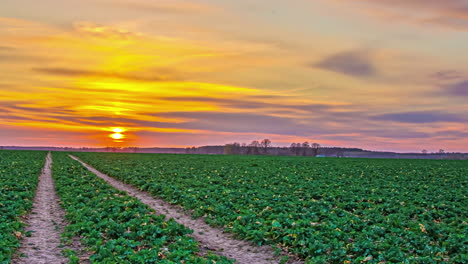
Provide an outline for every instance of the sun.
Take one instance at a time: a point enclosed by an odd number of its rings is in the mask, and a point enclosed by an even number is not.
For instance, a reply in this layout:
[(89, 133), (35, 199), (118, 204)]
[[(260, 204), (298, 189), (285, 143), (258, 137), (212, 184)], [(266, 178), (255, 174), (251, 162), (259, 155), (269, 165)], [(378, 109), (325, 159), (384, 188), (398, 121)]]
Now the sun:
[(120, 143), (124, 141), (122, 141), (125, 137), (125, 135), (123, 133), (127, 131), (127, 129), (120, 127), (111, 127), (107, 129), (109, 130), (108, 131), (114, 132), (110, 134), (109, 133), (109, 137), (113, 139), (114, 141), (115, 142)]
[(124, 138), (124, 135), (119, 133), (114, 133), (109, 135), (112, 139), (119, 140)]
[(119, 127), (115, 127), (111, 128), (111, 131), (117, 133), (121, 133), (127, 131), (123, 128)]

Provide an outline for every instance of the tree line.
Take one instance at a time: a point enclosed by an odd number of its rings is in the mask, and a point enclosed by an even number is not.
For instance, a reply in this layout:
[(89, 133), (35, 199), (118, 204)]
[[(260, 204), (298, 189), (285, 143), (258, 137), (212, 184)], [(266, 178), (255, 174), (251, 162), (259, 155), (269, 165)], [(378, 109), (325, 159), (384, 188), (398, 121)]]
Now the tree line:
[(279, 151), (284, 152), (284, 149), (288, 151), (290, 155), (301, 156), (315, 156), (319, 155), (321, 145), (317, 143), (311, 143), (307, 142), (299, 143), (293, 143), (288, 147), (273, 147), (271, 139), (264, 139), (260, 141), (254, 140), (249, 144), (236, 142), (224, 145), (224, 154), (245, 155), (276, 155)]

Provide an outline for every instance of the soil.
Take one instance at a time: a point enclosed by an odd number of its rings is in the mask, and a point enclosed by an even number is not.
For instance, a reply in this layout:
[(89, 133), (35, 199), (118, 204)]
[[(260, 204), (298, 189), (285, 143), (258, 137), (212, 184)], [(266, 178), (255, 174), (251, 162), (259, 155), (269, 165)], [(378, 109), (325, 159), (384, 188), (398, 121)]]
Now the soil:
[[(281, 259), (285, 254), (284, 251), (281, 256), (277, 256), (272, 248), (268, 246), (255, 246), (246, 241), (235, 239), (231, 234), (223, 232), (223, 230), (209, 226), (202, 218), (194, 219), (179, 206), (172, 205), (163, 200), (153, 197), (149, 194), (115, 179), (98, 171), (89, 165), (83, 162), (70, 154), (71, 158), (78, 161), (90, 171), (98, 176), (115, 188), (127, 192), (128, 195), (138, 199), (153, 209), (159, 214), (164, 214), (167, 219), (173, 218), (177, 222), (193, 230), (192, 237), (198, 241), (203, 251), (211, 251), (217, 254), (236, 260), (236, 263), (243, 264), (265, 264), (280, 263)], [(296, 264), (305, 263), (290, 255), (290, 260), (286, 263)]]
[[(65, 212), (59, 203), (59, 199), (56, 193), (51, 171), (52, 161), (51, 153), (48, 153), (45, 164), (40, 176), (36, 193), (33, 203), (33, 207), (31, 212), (27, 219), (25, 232), (30, 232), (31, 236), (27, 236), (21, 241), (22, 245), (15, 255), (17, 256), (12, 260), (12, 264), (57, 264), (68, 263), (68, 258), (61, 255), (62, 248), (61, 245), (61, 233), (66, 225), (65, 218)], [(80, 243), (75, 242), (71, 249), (76, 250)], [(79, 263), (89, 263), (86, 256)]]

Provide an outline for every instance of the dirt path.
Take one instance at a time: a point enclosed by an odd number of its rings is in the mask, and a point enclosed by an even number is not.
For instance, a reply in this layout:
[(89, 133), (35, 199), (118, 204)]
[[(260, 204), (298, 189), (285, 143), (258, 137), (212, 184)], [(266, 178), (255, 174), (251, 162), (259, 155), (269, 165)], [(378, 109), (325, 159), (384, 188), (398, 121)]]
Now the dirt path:
[(36, 194), (33, 204), (33, 208), (28, 220), (26, 231), (32, 232), (30, 237), (25, 237), (22, 241), (22, 245), (17, 254), (19, 257), (13, 260), (12, 263), (17, 264), (44, 264), (55, 263), (59, 264), (68, 262), (68, 258), (61, 255), (62, 248), (59, 247), (61, 239), (61, 232), (65, 224), (64, 219), (65, 214), (63, 209), (59, 206), (59, 199), (55, 192), (54, 184), (51, 173), (52, 158), (50, 152), (46, 158), (45, 165), (40, 176)]
[[(127, 192), (129, 195), (138, 199), (152, 208), (158, 213), (162, 213), (166, 215), (166, 219), (174, 218), (179, 223), (195, 231), (192, 235), (200, 244), (203, 250), (210, 250), (229, 258), (236, 259), (238, 264), (266, 264), (279, 263), (281, 258), (276, 256), (270, 246), (257, 247), (259, 246), (253, 246), (248, 242), (235, 239), (229, 234), (225, 233), (220, 229), (214, 228), (205, 223), (203, 219), (193, 219), (183, 211), (181, 207), (172, 205), (160, 199), (154, 198), (147, 193), (139, 190), (129, 185), (123, 183), (98, 171), (89, 165), (83, 162), (70, 154), (71, 158), (78, 161), (89, 170), (104, 180), (117, 189)], [(290, 263), (299, 264), (304, 262), (296, 260), (287, 262)]]

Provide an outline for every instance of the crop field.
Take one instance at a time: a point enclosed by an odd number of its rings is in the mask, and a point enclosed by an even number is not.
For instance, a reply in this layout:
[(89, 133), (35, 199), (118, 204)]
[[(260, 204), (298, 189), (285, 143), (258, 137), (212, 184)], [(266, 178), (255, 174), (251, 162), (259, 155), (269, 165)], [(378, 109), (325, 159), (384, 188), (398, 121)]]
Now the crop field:
[[(80, 152), (72, 154), (118, 182), (136, 187), (136, 191), (184, 208), (181, 213), (194, 218), (200, 218), (217, 230), (223, 230), (242, 240), (261, 246), (282, 255), (276, 258), (264, 258), (254, 262), (236, 258), (248, 253), (241, 246), (234, 257), (196, 239), (202, 236), (218, 241), (208, 230), (192, 230), (178, 217), (165, 219), (165, 210), (156, 210), (145, 200), (123, 191), (63, 152), (53, 152), (51, 158), (51, 169), (47, 173), (53, 180), (57, 198), (57, 206), (63, 208), (64, 228), (51, 231), (62, 237), (62, 249), (52, 248), (50, 252), (66, 255), (71, 263), (117, 263), (198, 263), (202, 264), (249, 263), (468, 263), (468, 204), (467, 200), (468, 166), (467, 161), (424, 160), (349, 159), (329, 158), (255, 156), (91, 153)], [(44, 179), (41, 173), (47, 152), (23, 151), (0, 151), (0, 181), (2, 188), (0, 194), (0, 263), (10, 263), (25, 236), (31, 236), (24, 229), (31, 209), (36, 190)], [(80, 242), (80, 252), (69, 247), (77, 238)], [(227, 244), (234, 243), (238, 240), (227, 240)], [(38, 230), (33, 224), (30, 230)]]
[(23, 219), (31, 209), (36, 188), (37, 188), (38, 176), (44, 163), (46, 152), (22, 151), (10, 151), (2, 150), (0, 153), (0, 249), (0, 263), (9, 263), (13, 253), (20, 245), (20, 239), (23, 235), (24, 225)]
[(76, 237), (81, 237), (83, 243), (93, 254), (90, 259), (92, 263), (180, 263), (184, 260), (188, 263), (233, 263), (228, 259), (214, 255), (203, 257), (196, 255), (199, 251), (198, 244), (191, 237), (187, 236), (191, 231), (173, 220), (165, 221), (163, 216), (158, 216), (144, 204), (111, 187), (95, 175), (89, 172), (76, 161), (72, 160), (64, 153), (54, 153), (55, 163), (53, 173), (56, 183), (58, 194), (66, 211), (66, 217), (70, 224), (66, 228), (65, 236), (69, 238)]
[(265, 244), (284, 249), (300, 257), (308, 263), (468, 263), (468, 227), (467, 223), (468, 165), (466, 161), (416, 160), (306, 158), (290, 157), (135, 154), (75, 153), (79, 158), (106, 174), (186, 209), (195, 217), (204, 217), (209, 224), (223, 228), (241, 238), (249, 240), (260, 245)]

